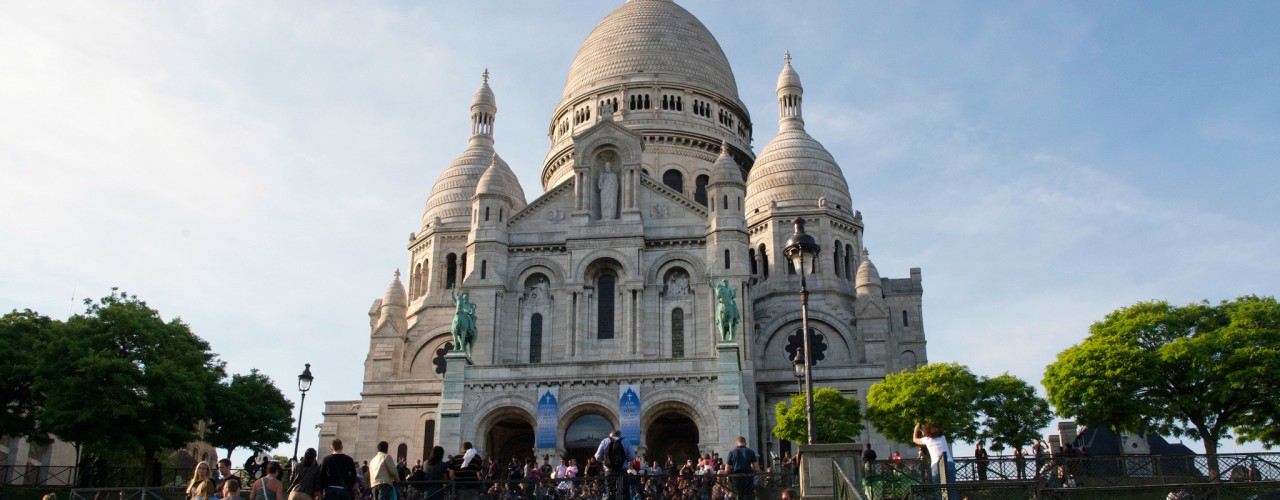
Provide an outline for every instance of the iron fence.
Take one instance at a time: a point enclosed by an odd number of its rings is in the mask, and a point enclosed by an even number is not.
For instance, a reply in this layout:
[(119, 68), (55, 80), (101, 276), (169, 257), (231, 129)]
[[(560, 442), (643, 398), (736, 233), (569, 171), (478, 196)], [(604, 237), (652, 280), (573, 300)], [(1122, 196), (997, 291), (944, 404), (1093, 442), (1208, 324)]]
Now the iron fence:
[(396, 484), (398, 500), (506, 499), (537, 500), (584, 499), (611, 499), (731, 498), (767, 500), (780, 498), (783, 489), (794, 486), (794, 476), (774, 473), (755, 474), (718, 474), (685, 476), (673, 475), (640, 475), (581, 477), (562, 479), (554, 478), (465, 482), (461, 481), (423, 481)]
[[(145, 467), (94, 467), (60, 466), (16, 466), (0, 465), (0, 485), (11, 486), (62, 486), (80, 488), (135, 488), (145, 484)], [(184, 486), (190, 479), (194, 468), (161, 467), (153, 470), (156, 475), (151, 487), (171, 487)], [(248, 473), (241, 469), (233, 469), (232, 474), (240, 479), (244, 485), (250, 483)], [(283, 480), (288, 481), (288, 471), (284, 471)], [(256, 477), (262, 477), (260, 472)]]

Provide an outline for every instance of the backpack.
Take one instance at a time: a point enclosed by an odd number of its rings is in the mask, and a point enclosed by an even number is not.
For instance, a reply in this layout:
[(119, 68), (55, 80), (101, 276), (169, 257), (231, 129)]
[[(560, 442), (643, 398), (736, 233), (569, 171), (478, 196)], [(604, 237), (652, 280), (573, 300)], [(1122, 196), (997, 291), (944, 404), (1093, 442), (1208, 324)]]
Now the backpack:
[(606, 457), (606, 465), (611, 469), (617, 470), (622, 468), (626, 460), (626, 454), (624, 446), (621, 442), (622, 438), (618, 438), (611, 441), (606, 450), (605, 459)]

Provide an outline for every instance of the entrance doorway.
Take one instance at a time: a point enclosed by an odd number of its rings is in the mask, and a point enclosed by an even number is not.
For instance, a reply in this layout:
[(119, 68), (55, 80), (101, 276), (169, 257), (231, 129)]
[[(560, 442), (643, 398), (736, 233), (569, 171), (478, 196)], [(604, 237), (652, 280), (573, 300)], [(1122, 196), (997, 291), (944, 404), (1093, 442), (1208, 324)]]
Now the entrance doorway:
[(648, 451), (646, 459), (651, 463), (655, 460), (661, 465), (665, 464), (667, 456), (671, 456), (677, 466), (683, 465), (686, 460), (699, 458), (698, 449), (699, 436), (697, 426), (689, 417), (677, 412), (671, 411), (660, 415), (650, 422), (646, 431), (646, 446)]
[(492, 457), (496, 460), (500, 470), (505, 472), (505, 468), (513, 456), (522, 463), (524, 459), (533, 457), (533, 452), (535, 440), (533, 426), (527, 421), (520, 419), (508, 417), (498, 421), (488, 431), (486, 442)]
[(584, 414), (576, 419), (567, 427), (564, 440), (567, 458), (576, 460), (580, 470), (584, 470), (588, 457), (593, 456), (597, 450), (600, 442), (612, 432), (613, 427), (609, 420), (599, 414)]

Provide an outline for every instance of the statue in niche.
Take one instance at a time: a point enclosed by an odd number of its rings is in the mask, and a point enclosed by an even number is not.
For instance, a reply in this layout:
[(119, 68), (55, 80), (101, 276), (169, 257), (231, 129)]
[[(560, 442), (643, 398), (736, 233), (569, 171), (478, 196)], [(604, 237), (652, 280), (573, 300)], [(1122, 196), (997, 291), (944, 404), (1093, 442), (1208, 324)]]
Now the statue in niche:
[(618, 183), (617, 174), (612, 171), (611, 166), (612, 161), (605, 161), (602, 171), (598, 175), (597, 186), (599, 190), (600, 210), (600, 218), (603, 220), (612, 220), (616, 218), (617, 211), (618, 189)]
[(681, 299), (686, 298), (689, 294), (689, 276), (681, 272), (679, 273), (674, 273), (668, 277), (666, 285), (666, 291), (665, 295), (670, 299)]
[(538, 278), (536, 282), (529, 286), (526, 292), (526, 300), (532, 303), (541, 303), (549, 298), (549, 288), (546, 280), (542, 278)]
[(722, 342), (732, 342), (735, 338), (735, 331), (740, 318), (735, 299), (737, 293), (725, 278), (718, 285), (714, 280), (710, 282), (716, 299), (716, 325)]
[(465, 292), (456, 296), (455, 291), (450, 289), (451, 297), (455, 307), (455, 314), (452, 324), (452, 340), (454, 352), (463, 351), (470, 359), (477, 333), (475, 312), (477, 306), (469, 301), (469, 293)]

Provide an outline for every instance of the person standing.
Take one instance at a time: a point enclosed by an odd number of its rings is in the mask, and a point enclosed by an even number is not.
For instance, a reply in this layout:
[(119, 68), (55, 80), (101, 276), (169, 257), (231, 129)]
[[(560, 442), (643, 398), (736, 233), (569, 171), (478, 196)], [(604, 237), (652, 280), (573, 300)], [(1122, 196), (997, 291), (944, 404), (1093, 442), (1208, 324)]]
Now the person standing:
[(735, 498), (746, 499), (754, 499), (753, 473), (758, 473), (760, 469), (757, 454), (747, 446), (746, 437), (739, 436), (736, 440), (736, 447), (728, 453), (726, 463), (732, 476), (731, 481)]
[(317, 461), (317, 451), (313, 448), (308, 448), (305, 452), (302, 460), (296, 464), (290, 478), (290, 484), (288, 488), (288, 500), (312, 500), (317, 497), (318, 491), (322, 489), (320, 478), (320, 467)]
[(394, 483), (399, 482), (399, 472), (387, 453), (390, 445), (385, 441), (380, 441), (377, 445), (377, 452), (369, 462), (370, 475), (368, 476), (374, 500), (391, 500), (393, 496)]
[(974, 454), (974, 458), (977, 466), (978, 480), (986, 482), (989, 464), (989, 456), (985, 448), (983, 441), (979, 441), (976, 446)]
[[(942, 484), (942, 470), (945, 470), (945, 484), (950, 485), (956, 483), (956, 467), (947, 441), (940, 426), (932, 422), (928, 422), (923, 425), (917, 423), (913, 431), (913, 442), (926, 448), (930, 455), (930, 468), (935, 484)], [(941, 498), (942, 490), (938, 490), (938, 497)]]
[(222, 500), (240, 500), (241, 486), (239, 479), (232, 477), (228, 477), (223, 481), (221, 490)]
[(214, 497), (216, 493), (215, 483), (211, 475), (210, 467), (207, 462), (198, 462), (195, 466), (192, 477), (186, 489), (186, 495), (189, 500), (208, 500)]
[(601, 441), (593, 458), (604, 463), (606, 471), (608, 492), (610, 498), (621, 498), (624, 490), (619, 483), (625, 479), (625, 467), (627, 463), (635, 459), (635, 453), (628, 441), (622, 438), (621, 431), (615, 429), (610, 435)]
[(448, 476), (448, 469), (444, 461), (444, 449), (440, 446), (434, 446), (431, 454), (424, 469), (424, 480), (426, 483), (426, 500), (440, 500), (444, 498), (446, 486), (444, 482)]
[(1034, 460), (1034, 472), (1038, 475), (1045, 464), (1045, 444), (1041, 438), (1037, 438), (1032, 447), (1032, 452)]
[(354, 488), (356, 484), (356, 466), (353, 459), (342, 452), (343, 445), (341, 439), (334, 439), (331, 443), (331, 453), (322, 460), (320, 466), (321, 481), (324, 488), (323, 497), (327, 500), (349, 500), (353, 498)]
[(261, 478), (254, 482), (250, 490), (250, 500), (286, 500), (283, 491), (282, 484), (277, 478), (281, 470), (279, 463), (272, 461), (267, 461), (263, 467), (265, 473)]
[(457, 491), (461, 498), (474, 498), (481, 490), (480, 476), (482, 469), (482, 461), (471, 442), (467, 441), (462, 444), (461, 453), (453, 458), (450, 462), (449, 467), (456, 485)]
[(221, 495), (223, 491), (223, 485), (227, 479), (232, 478), (231, 465), (231, 461), (225, 457), (217, 461), (217, 468), (214, 475), (215, 487), (216, 494)]

